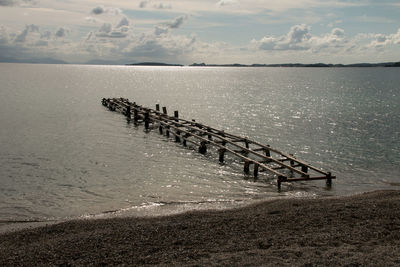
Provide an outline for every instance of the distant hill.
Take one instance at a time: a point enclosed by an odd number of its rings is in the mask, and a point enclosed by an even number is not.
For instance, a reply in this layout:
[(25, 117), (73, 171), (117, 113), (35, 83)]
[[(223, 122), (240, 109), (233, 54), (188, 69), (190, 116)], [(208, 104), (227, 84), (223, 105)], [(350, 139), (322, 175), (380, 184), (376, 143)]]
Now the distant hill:
[(140, 63), (136, 63), (126, 64), (129, 66), (183, 66), (185, 65), (177, 64), (162, 63), (156, 62), (142, 62)]
[(189, 66), (196, 67), (320, 67), (375, 67), (400, 67), (400, 62), (388, 62), (384, 63), (367, 63), (345, 64), (327, 64), (323, 63), (305, 64), (297, 63), (275, 64), (252, 64), (250, 65), (234, 63), (236, 64), (216, 64), (194, 63)]

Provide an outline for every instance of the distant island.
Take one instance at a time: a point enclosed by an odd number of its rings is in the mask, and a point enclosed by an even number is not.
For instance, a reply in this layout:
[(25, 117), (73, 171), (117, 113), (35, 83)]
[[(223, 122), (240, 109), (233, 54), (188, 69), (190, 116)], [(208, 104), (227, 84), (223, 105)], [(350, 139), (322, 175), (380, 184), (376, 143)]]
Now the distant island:
[(323, 63), (305, 64), (298, 63), (276, 64), (253, 64), (249, 65), (243, 64), (212, 64), (198, 63), (194, 63), (188, 66), (199, 67), (400, 67), (400, 62), (388, 62), (386, 63), (367, 63), (345, 64), (327, 64)]
[(129, 66), (183, 66), (185, 65), (179, 64), (170, 64), (166, 63), (152, 62), (143, 62), (139, 63), (135, 63), (127, 64)]
[[(214, 64), (198, 63), (194, 63), (187, 66), (194, 67), (320, 67), (318, 68), (325, 67), (332, 68), (332, 67), (336, 68), (347, 67), (400, 67), (400, 62), (388, 62), (384, 63), (366, 63), (344, 64), (330, 64), (320, 63), (308, 64), (296, 63), (274, 64), (251, 64), (251, 65), (235, 63), (236, 64)], [(181, 67), (185, 65), (180, 64), (176, 64), (155, 62), (140, 62), (142, 63), (137, 63), (125, 64), (128, 66), (177, 66)]]

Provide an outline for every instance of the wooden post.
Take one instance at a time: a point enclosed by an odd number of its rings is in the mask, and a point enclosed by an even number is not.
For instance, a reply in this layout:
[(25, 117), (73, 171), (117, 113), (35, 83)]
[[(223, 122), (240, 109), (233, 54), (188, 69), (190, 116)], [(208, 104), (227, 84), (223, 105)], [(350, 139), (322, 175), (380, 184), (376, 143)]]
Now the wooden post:
[(257, 178), (258, 177), (259, 165), (258, 163), (254, 163), (254, 177)]
[(178, 130), (175, 135), (175, 142), (178, 142), (179, 144), (180, 140), (180, 133)]
[(163, 114), (167, 115), (167, 108), (166, 107), (162, 107), (163, 111)]
[(243, 140), (245, 141), (245, 145), (248, 150), (249, 148), (249, 143), (247, 139)]
[(308, 167), (306, 165), (302, 165), (301, 167), (301, 171), (305, 173), (309, 172), (308, 171)]
[(134, 122), (137, 123), (138, 121), (138, 112), (136, 108), (134, 108)]
[(246, 160), (244, 163), (244, 171), (247, 175), (250, 171), (250, 161)]
[(328, 172), (326, 183), (327, 186), (330, 187), (332, 186), (332, 177), (331, 172)]
[(158, 104), (156, 104), (156, 111), (159, 112), (160, 110), (160, 105)]
[(159, 126), (159, 132), (162, 136), (163, 132), (163, 128), (161, 124)]
[(144, 112), (144, 117), (145, 129), (148, 130), (149, 128), (149, 124), (150, 120), (149, 115), (150, 115), (148, 110), (146, 110), (145, 114)]
[[(265, 151), (267, 157), (271, 157), (270, 151), (271, 150), (267, 149)], [(269, 145), (268, 146), (269, 148)]]
[(223, 163), (224, 161), (224, 159), (225, 149), (219, 149), (219, 162)]
[(126, 114), (126, 116), (130, 121), (131, 117), (131, 108), (129, 104), (127, 107)]
[(204, 154), (205, 154), (207, 150), (206, 143), (205, 141), (201, 141), (199, 148), (199, 153)]
[(167, 126), (166, 129), (166, 136), (169, 137), (170, 135), (170, 134), (169, 130), (170, 126)]
[[(175, 142), (180, 142), (180, 138), (179, 135), (180, 137), (180, 132), (181, 131), (177, 130), (175, 136)], [(179, 113), (178, 111), (174, 111), (174, 115), (176, 123), (177, 122), (179, 122)]]
[(281, 191), (281, 184), (284, 180), (284, 177), (282, 176), (278, 176), (277, 183), (278, 191)]

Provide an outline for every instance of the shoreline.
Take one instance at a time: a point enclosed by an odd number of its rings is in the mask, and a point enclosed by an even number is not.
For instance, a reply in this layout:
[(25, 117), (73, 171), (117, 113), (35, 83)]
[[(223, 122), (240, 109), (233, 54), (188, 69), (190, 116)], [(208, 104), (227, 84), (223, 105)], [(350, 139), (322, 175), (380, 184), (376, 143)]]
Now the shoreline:
[(269, 200), (234, 209), (211, 211), (192, 211), (174, 215), (155, 217), (138, 217), (68, 221), (47, 226), (0, 234), (0, 266), (16, 265), (21, 266), (44, 265), (122, 265), (201, 265), (236, 265), (267, 266), (278, 265), (282, 266), (347, 265), (378, 265), (395, 266), (400, 264), (400, 191), (389, 190), (370, 192), (351, 196), (335, 197), (284, 199)]

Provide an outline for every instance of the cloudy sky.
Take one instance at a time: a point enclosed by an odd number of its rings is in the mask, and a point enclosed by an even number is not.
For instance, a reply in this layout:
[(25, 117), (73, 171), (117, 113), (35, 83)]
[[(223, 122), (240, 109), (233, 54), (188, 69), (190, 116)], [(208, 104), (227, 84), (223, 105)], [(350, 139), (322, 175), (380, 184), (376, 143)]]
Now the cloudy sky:
[(116, 0), (112, 1), (88, 0), (0, 0), (0, 61), (17, 62), (49, 62), (60, 60), (70, 63), (102, 62), (121, 64), (148, 61), (189, 64), (195, 62), (215, 63), (219, 64), (238, 63), (248, 64), (253, 63), (346, 63), (400, 61), (400, 0), (196, 0)]

